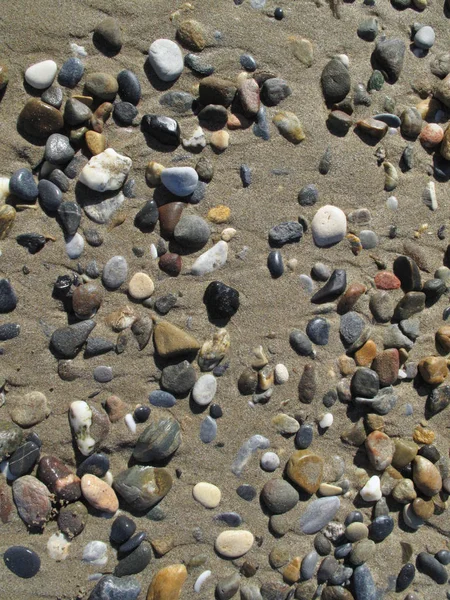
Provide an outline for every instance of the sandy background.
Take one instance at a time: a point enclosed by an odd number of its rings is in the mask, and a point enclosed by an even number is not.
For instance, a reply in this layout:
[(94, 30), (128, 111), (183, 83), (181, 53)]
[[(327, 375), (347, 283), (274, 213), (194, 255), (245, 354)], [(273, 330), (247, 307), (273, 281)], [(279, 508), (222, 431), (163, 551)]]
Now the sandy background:
[[(283, 259), (298, 258), (298, 270), (272, 281), (266, 267), (268, 228), (302, 214), (310, 220), (319, 205), (334, 204), (348, 212), (362, 206), (371, 209), (371, 228), (380, 235), (380, 246), (373, 252), (390, 265), (420, 224), (429, 223), (428, 231), (417, 242), (427, 253), (431, 274), (441, 263), (446, 243), (435, 236), (439, 226), (448, 222), (448, 184), (437, 183), (439, 210), (433, 214), (420, 200), (431, 158), (416, 142), (416, 165), (413, 171), (401, 175), (397, 191), (399, 210), (394, 214), (385, 208), (384, 175), (374, 156), (375, 148), (364, 144), (352, 131), (344, 139), (331, 136), (325, 125), (327, 111), (321, 95), (320, 72), (334, 53), (348, 53), (352, 83), (366, 82), (371, 74), (370, 57), (374, 44), (359, 39), (355, 31), (362, 18), (376, 14), (388, 37), (399, 36), (408, 43), (410, 27), (415, 20), (434, 26), (437, 42), (427, 57), (418, 60), (408, 49), (399, 82), (373, 95), (372, 108), (357, 107), (356, 115), (369, 116), (381, 110), (386, 94), (395, 99), (398, 111), (419, 101), (410, 86), (415, 79), (433, 79), (428, 67), (434, 55), (448, 49), (449, 33), (441, 2), (434, 2), (422, 15), (413, 10), (398, 12), (388, 2), (380, 0), (373, 8), (358, 2), (341, 6), (342, 20), (335, 20), (327, 3), (279, 1), (287, 16), (281, 23), (251, 8), (248, 0), (237, 8), (231, 0), (199, 0), (186, 15), (223, 34), (221, 42), (203, 51), (202, 57), (216, 66), (217, 75), (233, 78), (240, 72), (239, 57), (243, 51), (253, 54), (261, 69), (267, 69), (286, 79), (294, 92), (281, 106), (299, 115), (308, 136), (298, 148), (291, 145), (271, 126), (271, 141), (263, 142), (249, 130), (230, 133), (230, 149), (216, 157), (208, 146), (202, 153), (215, 161), (215, 174), (202, 203), (186, 211), (204, 216), (213, 205), (227, 204), (232, 212), (230, 223), (239, 233), (230, 244), (229, 261), (221, 271), (199, 279), (183, 274), (176, 279), (163, 275), (149, 255), (150, 244), (158, 239), (158, 233), (144, 234), (133, 226), (134, 214), (153, 193), (145, 184), (144, 171), (149, 159), (169, 166), (178, 156), (187, 156), (180, 164), (195, 166), (197, 159), (180, 148), (170, 155), (149, 149), (140, 130), (119, 128), (111, 121), (105, 130), (110, 147), (132, 158), (137, 197), (126, 201), (127, 221), (110, 232), (100, 225), (105, 241), (101, 249), (87, 246), (79, 262), (84, 266), (94, 257), (101, 267), (114, 254), (124, 254), (131, 274), (145, 270), (156, 280), (156, 297), (170, 292), (183, 294), (167, 319), (181, 327), (192, 316), (192, 332), (202, 341), (210, 338), (215, 328), (209, 323), (201, 297), (209, 281), (218, 279), (240, 290), (241, 308), (228, 326), (232, 341), (231, 366), (219, 383), (216, 399), (224, 409), (215, 443), (202, 445), (197, 434), (203, 415), (192, 413), (185, 398), (171, 412), (185, 424), (183, 444), (168, 466), (174, 478), (174, 488), (161, 504), (168, 518), (159, 524), (140, 518), (137, 525), (151, 537), (174, 536), (179, 546), (139, 574), (143, 599), (153, 575), (160, 567), (206, 553), (206, 564), (189, 575), (181, 598), (211, 599), (217, 577), (234, 572), (236, 567), (214, 555), (212, 543), (222, 528), (212, 521), (213, 514), (192, 500), (192, 485), (203, 479), (220, 486), (223, 500), (219, 509), (239, 511), (249, 529), (264, 542), (246, 557), (259, 563), (257, 581), (282, 580), (270, 569), (267, 557), (276, 541), (268, 531), (268, 516), (263, 513), (256, 498), (251, 504), (240, 499), (234, 490), (241, 483), (250, 483), (259, 490), (272, 475), (262, 472), (254, 456), (239, 481), (229, 470), (241, 442), (257, 432), (267, 436), (284, 463), (294, 449), (293, 440), (277, 435), (270, 421), (282, 408), (291, 415), (305, 409), (297, 401), (297, 381), (307, 359), (298, 358), (288, 345), (291, 328), (304, 328), (313, 308), (299, 286), (298, 275), (309, 271), (316, 260), (347, 270), (349, 282), (363, 282), (370, 286), (377, 269), (367, 250), (354, 258), (346, 241), (329, 250), (316, 249), (308, 232), (299, 244), (282, 248)], [(151, 345), (141, 352), (131, 343), (123, 355), (110, 354), (88, 360), (76, 359), (82, 375), (73, 382), (64, 382), (57, 376), (57, 362), (48, 349), (48, 331), (66, 324), (66, 315), (51, 294), (56, 276), (75, 270), (77, 261), (68, 260), (60, 227), (40, 210), (19, 213), (9, 238), (1, 243), (0, 274), (10, 278), (20, 300), (16, 311), (1, 320), (21, 323), (21, 336), (4, 344), (1, 373), (9, 382), (8, 403), (33, 389), (45, 393), (53, 411), (47, 421), (35, 427), (44, 442), (42, 454), (54, 454), (73, 466), (75, 461), (67, 415), (69, 403), (102, 389), (90, 403), (97, 405), (112, 392), (135, 407), (157, 386)], [(16, 132), (16, 119), (28, 96), (23, 85), (23, 71), (31, 64), (51, 57), (60, 65), (71, 55), (71, 41), (86, 47), (85, 72), (103, 71), (115, 75), (125, 67), (137, 73), (142, 85), (141, 113), (173, 114), (157, 104), (161, 93), (154, 89), (143, 72), (149, 44), (158, 37), (175, 38), (175, 27), (168, 17), (180, 4), (172, 0), (136, 1), (68, 0), (4, 1), (1, 11), (0, 60), (10, 68), (10, 82), (0, 106), (0, 175), (8, 176), (20, 167), (33, 166), (42, 158), (42, 148), (31, 145)], [(72, 599), (85, 596), (93, 586), (86, 577), (97, 570), (80, 562), (83, 546), (92, 539), (108, 541), (110, 523), (91, 515), (83, 533), (73, 541), (67, 561), (56, 564), (46, 553), (46, 541), (57, 529), (56, 522), (49, 523), (42, 535), (30, 535), (16, 514), (9, 524), (0, 526), (0, 554), (13, 544), (23, 544), (39, 552), (43, 566), (32, 581), (21, 580), (0, 566), (0, 597), (20, 600), (35, 598)], [(251, 349), (262, 343), (273, 364), (284, 362), (292, 373), (289, 384), (276, 388), (270, 404), (251, 408), (235, 387), (240, 371), (251, 362)], [(429, 525), (414, 534), (397, 528), (368, 563), (380, 588), (386, 588), (388, 575), (395, 575), (401, 566), (401, 539), (412, 543), (416, 552), (442, 549), (447, 539)], [(388, 435), (408, 435), (423, 416), (424, 401), (408, 382), (398, 388), (400, 403), (386, 419)], [(322, 437), (316, 434), (312, 449), (325, 458), (337, 453), (345, 458), (348, 478), (353, 476), (355, 449), (342, 446), (339, 436), (349, 423), (345, 404), (333, 406), (334, 426)], [(317, 349), (321, 386), (315, 403), (305, 410), (312, 420), (323, 411), (321, 395), (333, 386), (329, 371), (335, 369), (334, 360), (343, 350), (338, 334), (339, 318), (333, 313), (329, 346)], [(103, 56), (92, 44), (92, 30), (107, 14), (117, 18), (123, 27), (123, 49), (114, 59)], [(134, 440), (124, 423), (114, 424), (102, 450), (110, 452), (111, 470), (116, 474), (126, 467)], [(439, 326), (446, 297), (421, 316), (421, 336), (410, 356), (418, 358), (434, 350), (432, 333)], [(96, 335), (115, 338), (103, 323), (104, 315), (128, 302), (126, 288), (107, 295), (97, 317)], [(33, 256), (15, 242), (16, 234), (30, 231), (53, 235), (58, 239)], [(307, 37), (314, 44), (314, 64), (307, 70), (292, 54), (287, 38), (292, 35)], [(297, 191), (308, 182), (317, 184), (321, 196), (316, 208), (299, 208)], [(448, 454), (447, 412), (431, 421), (441, 454)], [(292, 547), (292, 555), (303, 556), (313, 548), (313, 536), (287, 535), (283, 540)], [(444, 597), (444, 591), (419, 573), (414, 583), (423, 598)], [(389, 159), (397, 165), (406, 141), (395, 135), (384, 142)], [(102, 387), (93, 380), (93, 369), (102, 363), (113, 367), (114, 379)], [(190, 92), (197, 78), (187, 69), (171, 89)], [(328, 176), (318, 174), (318, 163), (328, 144), (334, 158)], [(214, 572), (199, 594), (193, 593), (193, 583), (204, 567)], [(243, 190), (238, 169), (243, 162), (253, 169), (253, 184)], [(195, 118), (178, 116), (183, 133), (191, 133)], [(191, 533), (196, 526), (203, 529), (205, 543), (195, 543)], [(343, 519), (353, 504), (344, 499), (338, 516)], [(435, 518), (436, 525), (448, 531), (448, 515)], [(389, 225), (398, 225), (398, 239), (388, 240)], [(146, 248), (142, 259), (132, 254), (133, 245)], [(369, 321), (368, 297), (358, 306)], [(404, 417), (405, 402), (413, 404), (414, 416)], [(115, 562), (112, 548), (105, 572), (112, 572)], [(198, 254), (184, 259), (184, 273)], [(287, 169), (288, 175), (275, 176), (271, 169)], [(248, 246), (245, 261), (235, 255)], [(0, 409), (0, 418), (7, 417), (7, 406)], [(175, 478), (175, 468), (183, 470), (181, 479)], [(266, 8), (270, 13), (276, 5), (269, 1)], [(138, 315), (148, 310), (135, 305)], [(267, 109), (270, 119), (278, 109)], [(81, 227), (90, 225), (85, 215)], [(74, 199), (73, 189), (65, 197)]]

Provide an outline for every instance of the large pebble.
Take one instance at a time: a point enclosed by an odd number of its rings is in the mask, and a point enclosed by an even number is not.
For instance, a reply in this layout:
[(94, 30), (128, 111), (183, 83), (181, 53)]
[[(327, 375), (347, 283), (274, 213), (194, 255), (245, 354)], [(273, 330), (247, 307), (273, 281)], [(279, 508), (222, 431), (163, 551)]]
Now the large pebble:
[(172, 486), (172, 479), (170, 474), (165, 468), (156, 468), (148, 466), (140, 466), (136, 465), (120, 473), (116, 476), (113, 484), (116, 491), (131, 508), (140, 511), (148, 510), (158, 503), (170, 490)]
[(181, 442), (181, 437), (180, 426), (177, 420), (169, 414), (154, 420), (141, 434), (136, 443), (133, 453), (133, 457), (141, 462), (151, 462), (164, 460), (174, 453), (178, 448)]
[(311, 229), (315, 244), (320, 247), (326, 247), (337, 243), (343, 239), (347, 230), (347, 221), (344, 212), (336, 206), (326, 205), (318, 210), (313, 219), (311, 225)]
[(104, 575), (98, 582), (92, 591), (88, 600), (137, 600), (141, 590), (141, 584), (137, 579), (131, 576), (121, 577), (116, 577), (113, 575)]
[(12, 488), (14, 501), (17, 507), (17, 511), (24, 522), (30, 527), (42, 528), (49, 518), (51, 511), (51, 496), (49, 491), (45, 485), (36, 478), (30, 475), (25, 475), (14, 481)]
[(132, 166), (132, 160), (125, 156), (119, 154), (111, 148), (107, 148), (104, 152), (92, 157), (80, 173), (79, 181), (94, 191), (98, 191), (102, 192), (110, 190), (116, 190), (120, 188), (124, 182)]
[(219, 505), (221, 498), (221, 493), (220, 489), (216, 486), (210, 483), (204, 482), (199, 482), (194, 486), (193, 491), (193, 498), (205, 507), (210, 509), (215, 508)]
[(161, 174), (161, 180), (165, 187), (176, 196), (182, 197), (186, 197), (194, 192), (198, 183), (198, 173), (191, 167), (173, 167), (164, 169)]
[(228, 254), (228, 245), (225, 241), (221, 240), (211, 248), (199, 256), (195, 261), (191, 268), (191, 274), (193, 275), (200, 276), (214, 271), (223, 266), (226, 262)]
[(25, 79), (28, 84), (36, 89), (45, 89), (51, 85), (55, 77), (57, 69), (56, 63), (52, 60), (46, 60), (34, 64), (27, 68), (25, 72)]
[(11, 546), (4, 552), (3, 559), (5, 564), (8, 569), (17, 576), (21, 578), (28, 579), (34, 577), (40, 569), (41, 562), (38, 554), (32, 550), (23, 546)]
[(176, 43), (167, 39), (158, 39), (151, 44), (149, 50), (148, 59), (155, 72), (159, 79), (168, 82), (173, 81), (181, 75), (184, 65), (182, 52)]
[(237, 558), (247, 553), (252, 547), (254, 540), (254, 536), (250, 531), (242, 530), (226, 530), (219, 534), (215, 542), (215, 548), (218, 553), (227, 558)]
[(128, 272), (128, 267), (126, 259), (122, 256), (114, 256), (106, 263), (103, 269), (102, 278), (103, 284), (109, 289), (115, 290), (119, 288), (126, 280)]
[(315, 500), (308, 505), (305, 511), (300, 518), (298, 525), (299, 530), (303, 533), (308, 534), (316, 533), (324, 527), (333, 519), (340, 507), (340, 501), (338, 496), (330, 496)]

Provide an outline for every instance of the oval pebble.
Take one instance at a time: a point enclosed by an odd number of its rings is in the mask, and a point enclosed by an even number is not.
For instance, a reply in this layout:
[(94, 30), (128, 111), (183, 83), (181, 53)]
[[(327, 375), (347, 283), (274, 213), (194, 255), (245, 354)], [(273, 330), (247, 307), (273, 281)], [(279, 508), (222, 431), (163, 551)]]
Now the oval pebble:
[(66, 237), (66, 242), (65, 246), (66, 248), (66, 252), (70, 259), (74, 259), (79, 258), (83, 252), (84, 248), (84, 238), (80, 233), (76, 233), (72, 236)]
[(218, 553), (227, 558), (237, 558), (247, 553), (251, 548), (254, 542), (254, 536), (250, 531), (242, 530), (226, 530), (219, 534), (215, 542), (215, 548)]
[(5, 552), (3, 556), (4, 563), (9, 570), (19, 577), (26, 579), (34, 577), (40, 569), (41, 562), (39, 557), (36, 552), (23, 546), (10, 546)]
[(220, 513), (214, 517), (214, 520), (221, 521), (225, 523), (230, 527), (237, 527), (241, 525), (243, 521), (241, 516), (235, 512), (223, 512), (225, 513)]
[(217, 381), (213, 374), (206, 374), (199, 377), (194, 386), (192, 392), (192, 397), (195, 403), (201, 406), (206, 406), (212, 402), (216, 393), (217, 387)]
[(312, 501), (307, 507), (299, 521), (299, 528), (302, 533), (309, 534), (317, 533), (332, 520), (339, 509), (340, 505), (340, 499), (336, 496), (329, 496)]
[(221, 493), (220, 489), (216, 486), (210, 483), (204, 482), (199, 482), (194, 486), (193, 491), (193, 498), (205, 507), (210, 509), (215, 508), (219, 505), (221, 498)]
[(280, 459), (276, 453), (272, 452), (267, 452), (262, 455), (260, 462), (261, 468), (268, 472), (272, 472), (276, 470), (280, 465)]
[(103, 269), (102, 276), (103, 285), (108, 288), (114, 290), (119, 288), (126, 280), (128, 273), (128, 267), (126, 259), (122, 256), (115, 256), (108, 260)]
[(36, 89), (46, 89), (51, 85), (55, 77), (57, 69), (56, 63), (52, 60), (46, 60), (34, 64), (27, 68), (25, 72), (25, 79), (28, 84)]
[(161, 390), (156, 390), (151, 392), (149, 396), (149, 400), (152, 405), (157, 407), (164, 408), (169, 408), (173, 407), (176, 403), (176, 399), (173, 395), (168, 392)]
[(168, 82), (173, 81), (181, 75), (184, 66), (182, 53), (180, 48), (176, 43), (171, 40), (165, 39), (158, 39), (150, 45), (148, 59), (155, 72), (159, 79)]
[(203, 443), (207, 444), (212, 442), (215, 438), (217, 434), (217, 423), (212, 417), (208, 416), (202, 421), (200, 428), (200, 438)]
[(318, 210), (314, 216), (311, 225), (311, 229), (315, 244), (320, 247), (325, 247), (333, 245), (341, 241), (345, 236), (347, 229), (347, 220), (343, 211), (338, 207), (331, 205), (326, 205)]

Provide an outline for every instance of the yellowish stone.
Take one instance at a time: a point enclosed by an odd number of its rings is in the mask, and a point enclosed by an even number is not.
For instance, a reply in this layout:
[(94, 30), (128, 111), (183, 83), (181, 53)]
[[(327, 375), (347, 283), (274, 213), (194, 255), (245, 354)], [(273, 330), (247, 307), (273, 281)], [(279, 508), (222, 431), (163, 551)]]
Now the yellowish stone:
[(178, 600), (180, 597), (182, 587), (187, 577), (187, 570), (184, 564), (173, 564), (175, 565), (170, 565), (158, 571), (153, 578), (147, 594), (147, 600)]
[(308, 450), (298, 450), (291, 455), (287, 465), (287, 476), (305, 491), (310, 494), (315, 493), (319, 488), (323, 476), (324, 460), (320, 457)]
[(229, 207), (224, 205), (218, 205), (218, 206), (211, 208), (208, 213), (207, 218), (212, 222), (216, 224), (227, 223), (231, 215), (231, 211)]
[(200, 349), (200, 343), (192, 336), (178, 327), (166, 321), (161, 321), (155, 325), (154, 332), (154, 343), (159, 355), (163, 357), (171, 357), (196, 351)]
[(85, 133), (85, 140), (89, 150), (92, 155), (97, 155), (101, 153), (105, 150), (107, 145), (105, 136), (101, 133), (94, 131), (90, 130)]

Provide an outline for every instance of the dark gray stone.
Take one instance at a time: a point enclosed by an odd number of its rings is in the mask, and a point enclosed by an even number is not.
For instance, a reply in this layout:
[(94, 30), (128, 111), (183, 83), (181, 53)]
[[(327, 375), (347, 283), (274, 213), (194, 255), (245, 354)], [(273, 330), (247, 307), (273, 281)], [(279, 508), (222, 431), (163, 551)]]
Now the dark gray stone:
[(137, 579), (133, 577), (116, 577), (112, 575), (105, 575), (100, 579), (91, 593), (88, 600), (137, 600), (141, 590), (141, 585)]
[(420, 552), (417, 557), (416, 565), (419, 571), (425, 574), (432, 579), (437, 583), (441, 585), (447, 583), (448, 577), (447, 571), (441, 563), (435, 558), (430, 554), (426, 552)]
[(299, 354), (303, 356), (309, 356), (313, 354), (313, 349), (312, 344), (308, 337), (301, 331), (295, 328), (290, 334), (289, 339), (291, 347)]
[(217, 432), (217, 422), (211, 416), (207, 416), (202, 420), (200, 427), (200, 434), (199, 432), (200, 439), (204, 444), (210, 443), (216, 438)]
[(60, 204), (57, 211), (65, 233), (70, 236), (74, 235), (77, 231), (81, 221), (82, 212), (80, 206), (76, 202), (72, 201), (67, 201)]
[(350, 90), (350, 76), (347, 68), (340, 59), (335, 58), (328, 62), (322, 72), (321, 78), (321, 82), (323, 94), (327, 103), (332, 104), (338, 103), (346, 97)]
[(119, 125), (126, 126), (132, 125), (138, 114), (138, 110), (133, 103), (121, 101), (114, 104), (113, 115)]
[(177, 364), (168, 366), (163, 369), (161, 375), (161, 384), (163, 388), (177, 396), (184, 396), (191, 390), (195, 383), (196, 379), (196, 372), (190, 363), (186, 360)]
[(169, 91), (164, 94), (160, 97), (159, 102), (162, 106), (168, 106), (173, 110), (178, 113), (183, 113), (191, 110), (194, 101), (194, 97), (190, 94), (186, 92), (181, 92)]
[(155, 390), (149, 394), (149, 402), (154, 406), (161, 408), (169, 408), (173, 407), (176, 403), (176, 398), (171, 394), (162, 390)]
[(27, 441), (12, 454), (9, 460), (9, 471), (16, 478), (29, 473), (39, 458), (40, 453), (40, 449), (36, 444), (31, 441)]
[(19, 336), (20, 332), (20, 325), (16, 323), (7, 323), (0, 325), (0, 341), (7, 341)]
[(202, 217), (195, 215), (183, 215), (174, 230), (174, 237), (177, 243), (184, 247), (192, 250), (201, 248), (208, 242), (210, 235), (210, 227), (206, 221)]
[(127, 541), (135, 532), (136, 528), (136, 524), (132, 519), (125, 515), (119, 515), (114, 521), (111, 528), (110, 537), (111, 542), (120, 545)]
[(295, 438), (295, 446), (299, 449), (307, 449), (311, 444), (313, 440), (313, 426), (308, 423), (304, 423), (297, 432)]
[(52, 86), (45, 90), (41, 97), (42, 101), (58, 109), (61, 107), (63, 100), (63, 91), (60, 87), (56, 86)]
[(346, 271), (342, 269), (335, 269), (326, 284), (312, 296), (311, 301), (313, 303), (321, 303), (333, 301), (345, 291), (347, 283)]
[(184, 64), (193, 71), (202, 76), (211, 76), (215, 71), (215, 67), (205, 62), (203, 58), (192, 53), (188, 53), (184, 58)]
[(388, 515), (375, 518), (369, 526), (369, 536), (373, 541), (378, 542), (382, 541), (392, 533), (394, 526), (394, 521), (392, 517)]
[(377, 394), (379, 390), (379, 381), (378, 374), (374, 371), (366, 367), (362, 367), (357, 369), (352, 378), (351, 383), (352, 396), (359, 396), (365, 398), (374, 398)]
[(261, 498), (268, 509), (275, 514), (283, 514), (295, 507), (299, 500), (299, 495), (296, 489), (288, 482), (282, 479), (272, 479), (265, 484), (261, 493)]
[(284, 272), (284, 266), (282, 256), (280, 250), (274, 250), (269, 253), (267, 261), (267, 265), (270, 273), (273, 278), (277, 278), (281, 276)]
[(315, 205), (319, 198), (319, 192), (317, 187), (313, 184), (307, 184), (302, 188), (298, 194), (298, 201), (301, 206), (310, 206)]
[(406, 563), (401, 569), (397, 577), (396, 582), (396, 588), (395, 590), (397, 593), (406, 590), (410, 586), (414, 579), (416, 570), (414, 565), (411, 563)]
[(10, 546), (5, 552), (3, 556), (4, 563), (9, 570), (17, 576), (21, 578), (28, 579), (34, 577), (40, 569), (41, 562), (37, 553), (30, 549), (23, 546)]
[(327, 320), (322, 317), (315, 317), (307, 323), (306, 332), (311, 341), (317, 345), (323, 346), (328, 344), (329, 338), (330, 324)]
[(383, 74), (386, 79), (389, 83), (395, 83), (399, 77), (402, 69), (406, 47), (404, 40), (393, 38), (395, 39), (380, 39), (377, 44), (372, 54), (372, 61), (375, 65)]
[(61, 86), (72, 88), (76, 86), (80, 81), (83, 76), (84, 72), (84, 66), (80, 59), (73, 57), (69, 57), (63, 64), (58, 75), (58, 82)]
[(81, 125), (87, 121), (92, 117), (92, 112), (90, 108), (80, 101), (74, 98), (69, 98), (66, 102), (64, 109), (64, 119), (67, 124), (73, 127), (76, 127)]
[(301, 579), (306, 581), (311, 579), (313, 577), (319, 558), (319, 554), (315, 550), (308, 553), (303, 559), (301, 563), (300, 573), (301, 575)]
[(45, 148), (45, 159), (55, 165), (62, 165), (68, 163), (74, 156), (75, 152), (71, 145), (68, 137), (64, 135), (55, 133), (48, 138)]
[(50, 181), (44, 179), (39, 182), (38, 186), (40, 202), (42, 206), (47, 212), (52, 213), (56, 213), (59, 207), (62, 202), (63, 196), (61, 190), (55, 184)]
[(7, 313), (11, 312), (16, 308), (18, 300), (15, 292), (10, 282), (4, 278), (0, 278), (0, 313)]
[(302, 238), (303, 232), (303, 228), (301, 224), (295, 221), (290, 221), (282, 223), (271, 228), (269, 232), (269, 243), (273, 246), (282, 246), (289, 243), (298, 242)]
[(141, 98), (141, 88), (140, 83), (136, 75), (131, 71), (126, 69), (119, 72), (117, 79), (119, 88), (118, 92), (120, 97), (123, 101), (131, 103), (136, 106)]
[(353, 574), (353, 581), (355, 600), (378, 600), (379, 596), (371, 572), (367, 566), (364, 564), (355, 568)]
[(265, 105), (271, 107), (276, 106), (283, 100), (291, 95), (292, 91), (286, 81), (280, 78), (271, 78), (266, 80), (261, 88), (261, 100)]
[(31, 171), (25, 168), (22, 168), (15, 171), (11, 176), (9, 184), (10, 193), (15, 195), (26, 203), (33, 203), (38, 196), (38, 188)]
[(340, 317), (340, 334), (345, 345), (349, 346), (355, 342), (359, 338), (362, 333), (365, 326), (365, 322), (359, 314), (353, 311), (351, 311), (346, 313)]
[(56, 329), (51, 336), (50, 345), (53, 351), (58, 357), (68, 359), (74, 358), (94, 328), (96, 324), (93, 320), (86, 320), (62, 328)]

